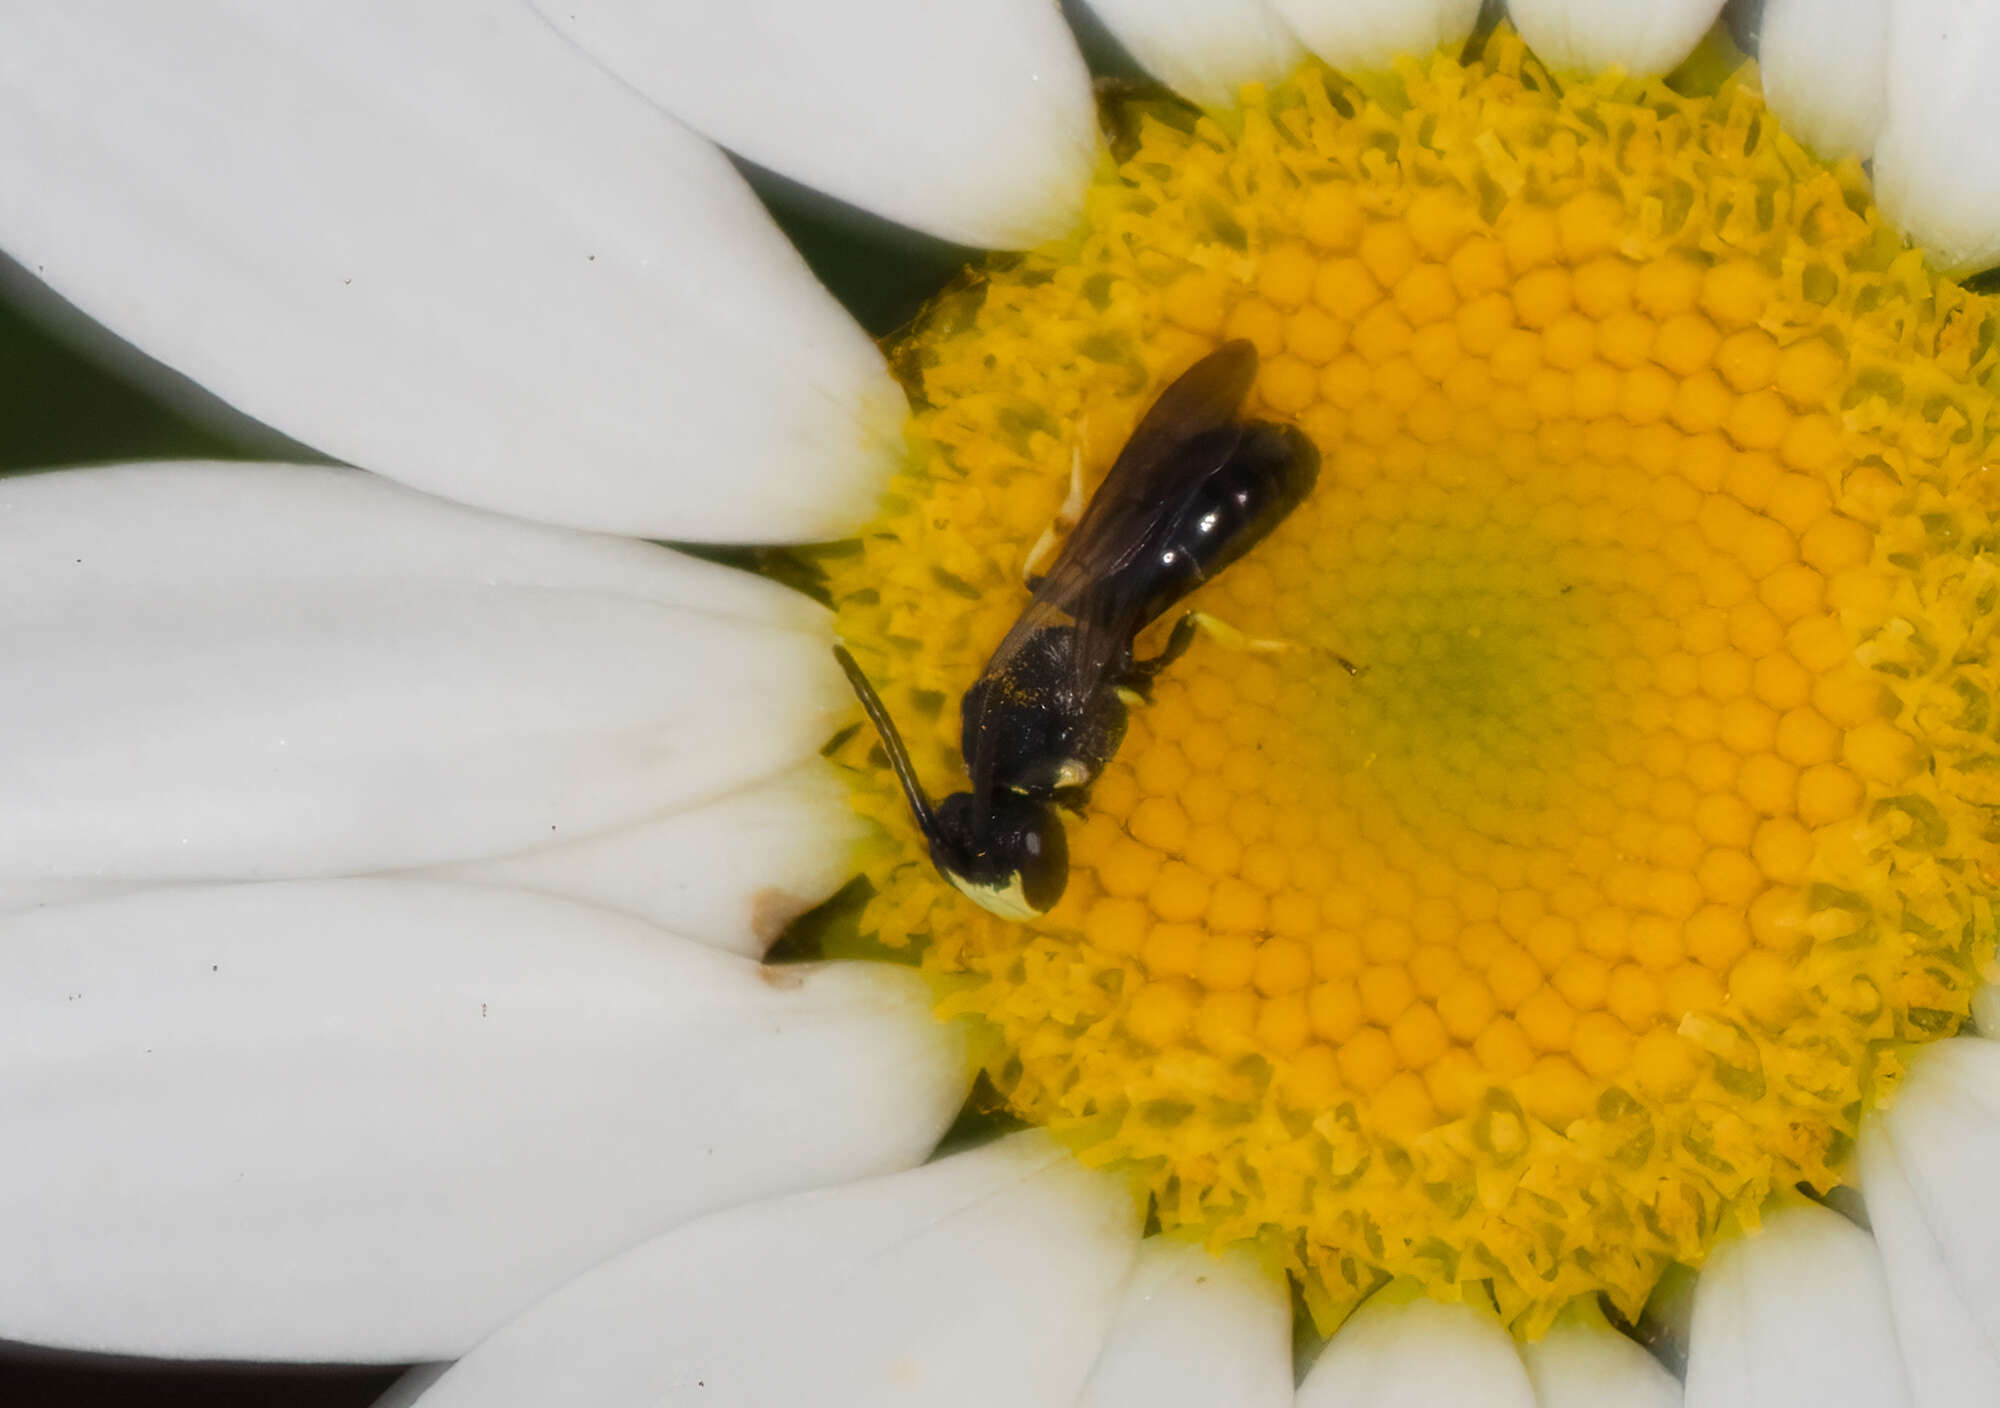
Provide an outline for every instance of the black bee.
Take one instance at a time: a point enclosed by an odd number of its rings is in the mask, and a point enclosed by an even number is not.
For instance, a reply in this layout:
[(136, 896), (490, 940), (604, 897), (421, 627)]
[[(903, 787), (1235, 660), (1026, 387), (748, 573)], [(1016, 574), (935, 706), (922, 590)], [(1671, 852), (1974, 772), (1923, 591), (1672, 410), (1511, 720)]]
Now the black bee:
[(878, 733), (940, 874), (969, 897), (1004, 918), (1025, 919), (1045, 912), (1059, 900), (1067, 880), (1067, 844), (1054, 804), (1077, 806), (1124, 736), (1128, 707), (1146, 699), (1152, 679), (1192, 643), (1198, 618), (1184, 615), (1157, 656), (1136, 660), (1133, 641), (1140, 631), (1267, 536), (1312, 491), (1320, 456), (1308, 438), (1291, 426), (1242, 419), (1238, 412), (1258, 370), (1254, 346), (1233, 340), (1197, 362), (1158, 396), (1096, 491), (1045, 576), (1032, 581), (1029, 603), (962, 700), (962, 747), (970, 787), (932, 806), (887, 709), (846, 649), (834, 651)]

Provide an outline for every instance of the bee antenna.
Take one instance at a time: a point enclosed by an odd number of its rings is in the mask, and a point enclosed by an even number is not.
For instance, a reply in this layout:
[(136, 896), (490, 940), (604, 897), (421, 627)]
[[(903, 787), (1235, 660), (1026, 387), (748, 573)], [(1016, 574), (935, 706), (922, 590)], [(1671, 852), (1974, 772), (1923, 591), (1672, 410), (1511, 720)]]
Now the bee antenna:
[(933, 804), (923, 790), (904, 742), (884, 703), (845, 645), (835, 643), (833, 653), (880, 738), (891, 767), (903, 789), (919, 827), (927, 839), (936, 836), (936, 820)]

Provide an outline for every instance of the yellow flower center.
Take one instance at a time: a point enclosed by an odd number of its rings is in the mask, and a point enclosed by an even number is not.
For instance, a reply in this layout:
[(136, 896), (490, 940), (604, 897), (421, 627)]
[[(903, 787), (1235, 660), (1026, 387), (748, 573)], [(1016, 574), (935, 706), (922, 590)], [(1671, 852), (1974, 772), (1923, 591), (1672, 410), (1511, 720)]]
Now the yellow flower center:
[(1632, 1315), (1667, 1264), (1698, 1261), (1725, 1217), (1750, 1218), (1773, 1189), (1834, 1184), (1861, 1111), (1894, 1084), (1901, 1046), (1956, 1030), (1992, 944), (2000, 749), (1985, 642), (2000, 587), (1991, 559), (1996, 320), (1985, 301), (1928, 274), (1869, 207), (1859, 170), (1813, 162), (1739, 83), (1702, 97), (1612, 82), (1558, 89), (1504, 33), (1474, 67), (1441, 57), (1360, 88), (1316, 68), (1199, 123), (1148, 118), (1133, 152), (1098, 179), (1078, 238), (993, 267), (941, 302), (896, 357), (918, 396), (910, 462), (860, 554), (832, 562), (841, 629), (881, 688), (934, 791), (961, 789), (957, 702), (1026, 602), (1023, 561), (1062, 503), (1074, 454), (1094, 484), (1160, 387), (1223, 338), (1250, 338), (1263, 356), (1252, 413), (1297, 422), (1324, 455), (1317, 492), (1266, 542), (1191, 601), (1275, 652), (1204, 638), (1164, 673), (1070, 831), (1069, 890), (1044, 921), (1007, 923), (941, 882), (866, 731), (846, 745), (858, 806), (883, 823), (864, 926), (892, 945), (917, 944), (949, 1014), (974, 1014), (991, 1034), (985, 1069), (1013, 1107), (1149, 1191), (1161, 1223), (1259, 1245), (1298, 1276), (1323, 1328), (1387, 1276), (1451, 1297), (1476, 1289), (1530, 1334), (1573, 1297), (1604, 1292)]

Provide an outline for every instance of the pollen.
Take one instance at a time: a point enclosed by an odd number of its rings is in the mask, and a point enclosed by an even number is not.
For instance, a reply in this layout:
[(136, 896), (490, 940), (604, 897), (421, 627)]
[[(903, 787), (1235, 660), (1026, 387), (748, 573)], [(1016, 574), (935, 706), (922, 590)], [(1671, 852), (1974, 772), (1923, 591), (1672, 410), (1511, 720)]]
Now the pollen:
[[(957, 702), (1026, 603), (1029, 548), (1059, 518), (1073, 461), (1094, 485), (1160, 387), (1227, 337), (1253, 341), (1262, 362), (1249, 413), (1298, 425), (1322, 451), (1319, 487), (1265, 542), (1188, 602), (1221, 623), (1160, 675), (1068, 829), (1071, 871), (1062, 903), (1032, 924), (987, 915), (939, 880), (871, 736), (856, 732), (837, 751), (880, 835), (865, 855), (867, 933), (921, 958), (946, 1014), (983, 1027), (986, 1072), (1014, 1109), (1144, 1190), (1162, 1224), (1257, 1247), (1292, 1271), (1324, 1328), (1388, 1277), (1455, 1299), (1477, 1285), (1528, 1335), (1577, 1296), (1605, 1294), (1629, 1316), (1671, 1263), (1699, 1264), (1719, 1227), (1784, 1187), (1838, 1183), (1862, 1112), (1891, 1096), (1907, 1046), (1956, 1031), (1993, 949), (2000, 731), (1989, 637), (2000, 601), (1996, 537), (2000, 309), (1930, 272), (1875, 214), (1859, 167), (1820, 165), (1777, 127), (1746, 75), (1692, 96), (1657, 83), (1552, 84), (1505, 30), (1472, 65), (1439, 55), (1360, 88), (1317, 66), (1197, 122), (1163, 109), (1095, 183), (1077, 236), (964, 280), (891, 353), (914, 393), (908, 465), (858, 549), (826, 558), (842, 632), (879, 684), (934, 789), (962, 787)], [(1164, 640), (1167, 619), (1139, 635), (1142, 658)]]

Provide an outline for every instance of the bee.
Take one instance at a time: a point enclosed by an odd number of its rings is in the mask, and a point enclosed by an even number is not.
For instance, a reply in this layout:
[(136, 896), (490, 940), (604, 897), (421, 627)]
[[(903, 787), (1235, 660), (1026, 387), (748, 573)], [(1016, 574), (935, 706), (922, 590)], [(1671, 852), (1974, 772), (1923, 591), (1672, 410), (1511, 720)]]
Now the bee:
[(1024, 920), (1044, 913), (1060, 899), (1068, 878), (1067, 840), (1056, 806), (1079, 810), (1092, 783), (1123, 741), (1130, 708), (1148, 699), (1153, 679), (1190, 646), (1200, 623), (1195, 612), (1182, 615), (1158, 655), (1137, 659), (1134, 642), (1141, 631), (1260, 542), (1306, 498), (1317, 480), (1320, 456), (1311, 441), (1293, 426), (1241, 418), (1240, 408), (1259, 368), (1253, 344), (1233, 340), (1201, 359), (1163, 391), (1140, 422), (1044, 575), (1031, 581), (1028, 604), (962, 699), (962, 749), (969, 787), (932, 804), (886, 707), (849, 652), (837, 644), (835, 654), (876, 731), (940, 875), (971, 899), (1003, 918)]

